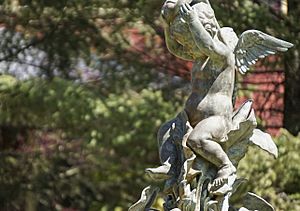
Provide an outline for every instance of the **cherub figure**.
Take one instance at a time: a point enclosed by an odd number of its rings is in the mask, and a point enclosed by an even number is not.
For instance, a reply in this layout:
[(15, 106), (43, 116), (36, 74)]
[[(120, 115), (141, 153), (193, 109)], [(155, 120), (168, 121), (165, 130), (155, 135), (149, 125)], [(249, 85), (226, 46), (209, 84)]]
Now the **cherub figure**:
[[(187, 120), (193, 129), (188, 138), (187, 144), (196, 155), (205, 159), (217, 167), (217, 173), (212, 184), (215, 187), (221, 187), (227, 180), (229, 176), (235, 174), (236, 169), (222, 147), (222, 143), (226, 142), (228, 138), (227, 135), (232, 128), (233, 108), (233, 96), (235, 84), (235, 80), (236, 68), (243, 74), (259, 59), (279, 51), (282, 52), (293, 46), (291, 43), (283, 41), (256, 30), (250, 30), (243, 33), (239, 39), (230, 27), (220, 28), (214, 14), (214, 12), (207, 0), (167, 0), (163, 6), (162, 11), (162, 15), (166, 23), (165, 30), (165, 37), (167, 46), (170, 52), (176, 56), (186, 60), (194, 61), (194, 65), (192, 71), (192, 90), (185, 104), (184, 112), (187, 116)], [(167, 164), (157, 168), (148, 170), (153, 175), (157, 174), (164, 175), (168, 175), (173, 164), (170, 160), (164, 159)], [(173, 157), (176, 152), (170, 152), (169, 157)], [(164, 125), (165, 128), (162, 133), (167, 131), (167, 125)], [(165, 152), (164, 157), (169, 156)]]
[[(158, 134), (159, 155), (162, 165), (156, 168), (149, 168), (145, 171), (155, 180), (161, 179), (165, 180), (165, 187), (164, 191), (165, 197), (164, 210), (176, 211), (213, 210), (229, 210), (229, 197), (235, 192), (237, 187), (243, 180), (236, 177), (236, 168), (239, 162), (247, 152), (248, 146), (254, 144), (277, 158), (278, 151), (270, 135), (254, 128), (257, 126), (254, 111), (251, 107), (253, 101), (247, 101), (237, 110), (233, 112), (236, 69), (243, 75), (259, 59), (278, 52), (284, 52), (293, 46), (291, 43), (278, 39), (257, 30), (249, 30), (245, 32), (238, 38), (232, 29), (228, 27), (220, 28), (208, 0), (166, 0), (162, 8), (162, 16), (165, 21), (165, 39), (169, 51), (177, 57), (194, 62), (192, 70), (192, 89), (183, 109), (175, 118), (163, 124), (160, 128)], [(248, 193), (245, 202), (240, 210), (273, 210), (272, 206), (264, 200), (252, 193)], [(156, 190), (146, 187), (143, 192), (141, 199), (128, 210), (137, 211), (150, 208), (156, 193), (149, 190)]]

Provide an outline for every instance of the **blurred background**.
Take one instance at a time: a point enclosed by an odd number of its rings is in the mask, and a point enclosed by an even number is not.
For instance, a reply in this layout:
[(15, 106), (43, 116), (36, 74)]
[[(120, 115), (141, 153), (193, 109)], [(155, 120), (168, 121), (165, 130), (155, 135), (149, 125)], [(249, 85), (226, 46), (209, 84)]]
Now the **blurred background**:
[[(162, 123), (176, 115), (182, 108), (189, 89), (191, 63), (179, 60), (168, 52), (165, 45), (160, 10), (164, 0), (0, 0), (0, 182), (0, 211), (29, 211), (52, 210), (77, 211), (81, 210), (120, 211), (126, 210), (134, 202), (138, 200), (141, 190), (151, 182), (144, 174), (145, 167), (154, 167), (159, 164), (156, 137), (157, 130)], [(238, 78), (238, 95), (237, 106), (248, 98), (254, 99), (254, 104), (260, 127), (272, 134), (279, 149), (279, 158), (274, 160), (256, 148), (251, 149), (239, 168), (240, 175), (250, 180), (242, 188), (255, 192), (265, 198), (279, 210), (300, 210), (300, 137), (298, 133), (300, 129), (300, 6), (298, 0), (210, 0), (221, 26), (232, 26), (238, 35), (248, 29), (257, 29), (296, 44), (293, 48), (283, 55), (277, 55), (261, 61), (248, 75)], [(157, 207), (162, 203), (158, 200)]]

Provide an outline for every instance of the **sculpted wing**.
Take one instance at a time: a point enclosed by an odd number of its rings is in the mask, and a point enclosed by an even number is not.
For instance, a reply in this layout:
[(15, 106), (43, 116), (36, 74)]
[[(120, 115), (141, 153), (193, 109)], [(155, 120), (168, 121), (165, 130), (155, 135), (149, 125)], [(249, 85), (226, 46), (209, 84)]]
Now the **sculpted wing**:
[(235, 57), (236, 66), (241, 74), (245, 74), (249, 70), (251, 65), (253, 65), (257, 62), (259, 58), (263, 58), (269, 55), (274, 54), (278, 52), (284, 52), (293, 46), (293, 44), (276, 38), (257, 30), (249, 30), (242, 33), (236, 46), (234, 51)]

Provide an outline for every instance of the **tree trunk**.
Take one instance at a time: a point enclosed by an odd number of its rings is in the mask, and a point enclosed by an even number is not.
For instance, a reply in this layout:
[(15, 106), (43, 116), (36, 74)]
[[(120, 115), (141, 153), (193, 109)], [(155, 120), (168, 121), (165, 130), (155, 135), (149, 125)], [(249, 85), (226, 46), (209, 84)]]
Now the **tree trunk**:
[[(285, 63), (285, 86), (284, 109), (284, 127), (289, 130), (292, 134), (297, 135), (300, 130), (300, 54), (299, 56), (300, 51), (299, 36), (300, 36), (299, 32), (296, 28), (300, 28), (296, 24), (292, 30), (291, 28), (291, 40), (295, 45), (290, 51), (290, 52), (286, 54)], [(298, 0), (289, 0), (289, 15), (291, 17), (300, 13), (300, 8), (298, 4)]]
[(299, 53), (299, 49), (293, 50), (288, 57), (285, 62), (285, 81), (284, 114), (284, 127), (290, 131), (293, 135), (297, 135), (300, 130), (300, 78)]

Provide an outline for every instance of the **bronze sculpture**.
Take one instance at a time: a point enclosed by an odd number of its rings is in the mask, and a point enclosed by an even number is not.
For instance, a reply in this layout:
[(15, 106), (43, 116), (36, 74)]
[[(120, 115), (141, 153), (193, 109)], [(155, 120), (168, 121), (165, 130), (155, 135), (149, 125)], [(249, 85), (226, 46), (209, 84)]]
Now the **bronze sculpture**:
[[(166, 196), (164, 210), (180, 210), (184, 211), (201, 210), (229, 210), (229, 198), (242, 180), (236, 179), (236, 168), (238, 163), (245, 154), (249, 145), (254, 144), (273, 155), (277, 157), (277, 149), (270, 136), (255, 128), (256, 121), (252, 107), (252, 101), (245, 102), (237, 111), (233, 111), (234, 101), (235, 75), (237, 70), (243, 74), (259, 59), (275, 53), (287, 51), (293, 44), (273, 37), (257, 30), (250, 30), (245, 32), (238, 38), (232, 29), (228, 27), (220, 28), (208, 0), (167, 0), (162, 7), (162, 16), (165, 22), (165, 37), (167, 46), (170, 52), (176, 56), (185, 60), (195, 61), (192, 71), (192, 90), (185, 104), (184, 110), (174, 119), (162, 125), (158, 133), (159, 152), (162, 165), (156, 168), (145, 169), (149, 176), (156, 180), (165, 180), (165, 187), (163, 191)], [(274, 209), (265, 201), (254, 194), (249, 193), (250, 201), (262, 202), (262, 210)], [(150, 191), (148, 198), (155, 197)], [(243, 209), (248, 209), (250, 205), (245, 205)], [(133, 205), (130, 210), (136, 210)]]

